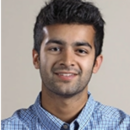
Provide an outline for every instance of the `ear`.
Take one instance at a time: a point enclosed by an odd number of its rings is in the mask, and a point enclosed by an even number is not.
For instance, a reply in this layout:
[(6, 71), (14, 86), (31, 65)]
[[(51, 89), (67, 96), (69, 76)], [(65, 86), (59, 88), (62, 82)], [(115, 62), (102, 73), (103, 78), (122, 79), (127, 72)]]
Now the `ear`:
[(33, 63), (35, 68), (38, 69), (39, 69), (39, 55), (37, 51), (33, 49), (32, 51)]
[(97, 73), (97, 72), (99, 69), (101, 65), (103, 60), (103, 56), (101, 55), (99, 55), (96, 59), (93, 69), (93, 73)]

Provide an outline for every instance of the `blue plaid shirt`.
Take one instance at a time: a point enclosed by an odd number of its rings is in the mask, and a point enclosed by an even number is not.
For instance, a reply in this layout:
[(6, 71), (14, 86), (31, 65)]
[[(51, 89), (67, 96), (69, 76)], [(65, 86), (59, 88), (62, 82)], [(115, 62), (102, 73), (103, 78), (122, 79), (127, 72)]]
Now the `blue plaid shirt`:
[(85, 106), (82, 110), (81, 112), (75, 120), (70, 124), (67, 123), (62, 121), (41, 107), (40, 100), (40, 93), (34, 105), (31, 106), (27, 109), (22, 109), (15, 112), (13, 116), (7, 119), (3, 120), (1, 125), (2, 129), (3, 130), (130, 130), (130, 116), (127, 115), (123, 112), (122, 111), (112, 107), (103, 105), (100, 103), (94, 100), (90, 93), (89, 92), (89, 97), (87, 102)]

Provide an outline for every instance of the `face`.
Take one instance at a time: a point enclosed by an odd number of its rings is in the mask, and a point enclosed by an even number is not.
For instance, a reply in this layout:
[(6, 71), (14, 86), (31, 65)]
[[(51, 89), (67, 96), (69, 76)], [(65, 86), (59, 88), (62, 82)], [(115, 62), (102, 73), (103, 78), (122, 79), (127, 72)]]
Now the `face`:
[(44, 39), (41, 45), (40, 54), (39, 56), (36, 51), (33, 50), (33, 60), (35, 67), (39, 69), (40, 71), (42, 82), (42, 88), (53, 93), (54, 94), (66, 97), (69, 97), (75, 95), (84, 91), (86, 91), (89, 81), (93, 72), (97, 72), (100, 66), (102, 60), (102, 56), (99, 56), (96, 60), (95, 65), (94, 63), (95, 55), (94, 40), (95, 32), (92, 26), (88, 25), (84, 25), (72, 24), (73, 25), (65, 24), (56, 24), (58, 25), (53, 25), (47, 26), (43, 28), (44, 34)]

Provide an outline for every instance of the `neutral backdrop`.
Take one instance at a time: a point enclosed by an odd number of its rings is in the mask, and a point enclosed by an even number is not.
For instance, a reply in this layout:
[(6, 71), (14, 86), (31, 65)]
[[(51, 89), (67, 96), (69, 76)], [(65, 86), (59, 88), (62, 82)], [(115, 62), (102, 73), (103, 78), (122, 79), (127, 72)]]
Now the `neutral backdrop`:
[[(33, 104), (37, 96), (41, 89), (41, 80), (39, 75), (39, 71), (34, 69), (32, 62), (33, 35), (33, 29), (36, 17), (39, 11), (44, 4), (45, 0), (2, 0), (2, 119), (9, 117), (18, 109), (23, 108), (28, 108), (32, 104)], [(92, 0), (100, 9), (106, 22), (105, 31), (105, 35), (103, 51), (104, 59), (103, 63), (100, 70), (97, 74), (94, 74), (89, 85), (89, 90), (92, 94), (94, 98), (104, 104), (119, 108), (124, 111), (128, 114), (130, 114), (130, 10), (129, 6), (130, 4), (130, 0)]]

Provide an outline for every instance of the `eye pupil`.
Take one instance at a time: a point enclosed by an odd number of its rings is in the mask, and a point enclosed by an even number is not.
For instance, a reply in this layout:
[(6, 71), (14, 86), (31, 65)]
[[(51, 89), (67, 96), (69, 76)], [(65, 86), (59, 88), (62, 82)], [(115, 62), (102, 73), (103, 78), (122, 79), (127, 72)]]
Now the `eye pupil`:
[(55, 51), (59, 51), (59, 48), (56, 48), (56, 47), (51, 50)]
[(84, 51), (83, 50), (79, 50), (80, 53), (84, 53)]
[(56, 51), (59, 49), (55, 48), (53, 49)]

